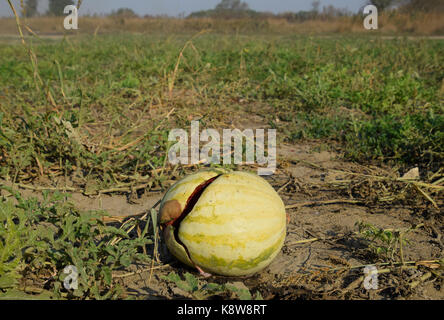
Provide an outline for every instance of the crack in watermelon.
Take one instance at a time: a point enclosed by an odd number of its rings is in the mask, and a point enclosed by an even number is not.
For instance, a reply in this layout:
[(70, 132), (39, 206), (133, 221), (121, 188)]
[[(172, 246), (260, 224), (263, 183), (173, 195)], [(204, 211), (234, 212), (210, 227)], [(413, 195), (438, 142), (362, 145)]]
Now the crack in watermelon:
[(187, 215), (191, 212), (205, 189), (221, 175), (218, 175), (204, 182), (195, 188), (195, 189), (188, 199), (185, 207), (179, 217), (174, 220), (170, 223), (174, 228), (174, 235), (175, 241), (179, 244), (184, 248), (189, 259), (195, 266), (200, 272), (201, 270), (192, 260), (188, 250), (184, 243), (180, 240), (178, 235), (179, 229), (181, 223)]

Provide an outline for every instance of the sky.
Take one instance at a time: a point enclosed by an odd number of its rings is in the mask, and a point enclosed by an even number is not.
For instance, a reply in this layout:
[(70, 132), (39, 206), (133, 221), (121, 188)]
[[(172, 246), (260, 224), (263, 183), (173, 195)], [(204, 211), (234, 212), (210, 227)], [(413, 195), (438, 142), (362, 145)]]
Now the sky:
[[(155, 15), (160, 15), (164, 14), (172, 16), (177, 16), (181, 14), (187, 15), (194, 11), (213, 9), (220, 0), (83, 0), (79, 15), (86, 14), (105, 14), (122, 7), (127, 7), (132, 9), (138, 14), (142, 16), (146, 14)], [(251, 8), (258, 11), (267, 11), (276, 13), (290, 11), (310, 10), (313, 0), (245, 0)], [(320, 0), (320, 7), (332, 5), (338, 8), (345, 8), (355, 13), (368, 1), (364, 0)], [(0, 16), (11, 16), (11, 11), (6, 0), (0, 0)], [(39, 0), (39, 12), (46, 12), (48, 0)], [(18, 9), (20, 0), (12, 0)]]

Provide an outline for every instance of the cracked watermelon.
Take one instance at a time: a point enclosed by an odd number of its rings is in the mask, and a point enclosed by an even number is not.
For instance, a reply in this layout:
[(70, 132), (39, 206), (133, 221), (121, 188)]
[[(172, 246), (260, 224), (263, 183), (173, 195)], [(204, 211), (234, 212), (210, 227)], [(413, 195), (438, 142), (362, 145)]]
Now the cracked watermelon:
[(164, 228), (164, 235), (167, 246), (171, 253), (180, 261), (190, 266), (209, 273), (228, 276), (243, 276), (253, 274), (267, 267), (280, 251), (283, 245), (286, 234), (286, 218), (285, 207), (280, 197), (267, 181), (257, 175), (245, 172), (229, 172), (222, 170), (209, 170), (199, 172), (188, 176), (177, 182), (168, 190), (161, 202), (160, 211), (160, 221)]

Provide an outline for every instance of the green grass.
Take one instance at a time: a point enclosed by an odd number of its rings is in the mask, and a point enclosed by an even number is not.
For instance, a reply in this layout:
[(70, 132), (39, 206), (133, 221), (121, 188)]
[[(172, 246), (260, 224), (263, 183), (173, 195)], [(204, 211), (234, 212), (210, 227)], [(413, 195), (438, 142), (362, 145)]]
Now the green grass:
[[(180, 52), (188, 39), (175, 37), (149, 37), (127, 35), (64, 40), (57, 42), (32, 40), (32, 48), (37, 57), (39, 72), (44, 84), (38, 91), (27, 53), (21, 45), (0, 45), (0, 93), (2, 97), (0, 101), (0, 147), (3, 154), (1, 176), (11, 179), (32, 179), (32, 168), (38, 168), (37, 158), (43, 168), (58, 166), (67, 176), (80, 169), (89, 178), (98, 179), (103, 187), (126, 181), (124, 176), (135, 174), (145, 175), (153, 168), (161, 167), (165, 160), (167, 130), (176, 126), (188, 128), (189, 120), (186, 116), (202, 107), (210, 112), (228, 111), (233, 99), (245, 98), (252, 104), (259, 104), (252, 109), (278, 128), (280, 141), (296, 141), (307, 138), (332, 139), (341, 142), (347, 155), (356, 161), (379, 160), (411, 165), (437, 165), (443, 160), (444, 123), (443, 112), (443, 41), (429, 40), (382, 40), (367, 38), (340, 37), (334, 38), (235, 36), (205, 35), (193, 40), (193, 46), (187, 46), (174, 79), (173, 72)], [(90, 125), (101, 124), (96, 136), (99, 147), (85, 148), (80, 139), (73, 139), (65, 124), (54, 120), (55, 115), (70, 123), (76, 132), (87, 139), (94, 138), (94, 132), (84, 130)], [(118, 137), (119, 147), (142, 135), (146, 137), (123, 152), (102, 148)], [(192, 93), (195, 100), (191, 101), (182, 94), (168, 97), (168, 84), (173, 78), (175, 82), (174, 90)], [(47, 91), (51, 92), (57, 105), (58, 115), (48, 102)], [(274, 107), (273, 117), (258, 106), (264, 104)], [(174, 107), (176, 111), (168, 121), (162, 117)], [(155, 107), (158, 117), (147, 115)], [(139, 125), (139, 133), (132, 130), (135, 124)], [(211, 118), (202, 119), (211, 125)], [(278, 124), (275, 115), (281, 120)]]
[[(135, 237), (129, 235), (129, 223), (122, 229), (102, 223), (103, 212), (79, 212), (65, 194), (44, 192), (41, 202), (35, 198), (25, 199), (9, 188), (2, 188), (11, 193), (15, 201), (9, 198), (0, 199), (0, 299), (13, 298), (18, 288), (25, 291), (31, 280), (32, 287), (37, 288), (40, 295), (44, 294), (46, 298), (61, 299), (84, 299), (88, 298), (105, 299), (119, 297), (122, 293), (122, 288), (112, 280), (112, 272), (127, 267), (132, 263), (141, 262), (151, 262), (150, 255), (144, 254), (142, 248), (153, 243), (152, 237), (148, 234), (149, 220), (140, 234)], [(64, 268), (71, 265), (78, 267), (78, 288), (74, 290), (67, 290), (61, 285), (68, 275), (63, 272)]]
[(221, 297), (225, 296), (227, 298), (232, 299), (236, 298), (240, 300), (263, 300), (263, 299), (259, 291), (253, 296), (249, 289), (245, 287), (244, 288), (240, 287), (234, 283), (227, 283), (223, 284), (211, 283), (205, 281), (201, 281), (193, 275), (187, 272), (184, 275), (183, 281), (180, 276), (173, 271), (166, 276), (162, 276), (162, 279), (173, 283), (182, 291), (190, 296), (194, 299), (201, 300), (217, 297)]

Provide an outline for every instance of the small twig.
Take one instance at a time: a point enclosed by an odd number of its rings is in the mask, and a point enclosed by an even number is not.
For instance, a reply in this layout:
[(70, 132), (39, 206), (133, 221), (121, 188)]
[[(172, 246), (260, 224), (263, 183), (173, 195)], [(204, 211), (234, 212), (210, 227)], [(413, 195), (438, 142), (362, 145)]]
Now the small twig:
[(409, 285), (412, 289), (419, 285), (420, 283), (425, 281), (431, 277), (432, 275), (432, 273), (430, 272), (425, 273), (423, 276), (421, 276), (419, 280), (411, 282)]
[[(361, 276), (355, 280), (351, 283), (345, 288), (345, 292), (350, 291), (356, 288), (360, 285), (360, 283), (364, 281), (364, 276)], [(392, 270), (387, 268), (388, 269), (383, 269), (374, 271), (375, 274), (379, 274), (388, 273), (392, 272)]]
[(405, 261), (403, 266), (401, 262), (387, 262), (370, 264), (356, 265), (358, 266), (343, 267), (328, 269), (327, 271), (333, 271), (351, 270), (364, 268), (371, 265), (376, 266), (400, 266), (403, 268), (407, 268), (416, 267), (420, 265), (425, 266), (426, 266), (431, 263), (438, 263), (441, 261), (439, 260), (422, 260), (420, 261)]
[(15, 185), (21, 188), (36, 191), (63, 191), (80, 192), (81, 190), (76, 188), (70, 187), (49, 187), (37, 186), (33, 186), (19, 183), (15, 184)]
[(278, 195), (282, 190), (284, 190), (285, 186), (286, 187), (291, 183), (292, 179), (290, 179), (290, 180), (277, 190)]
[(142, 269), (132, 272), (124, 274), (115, 274), (111, 276), (114, 278), (123, 278), (139, 274), (153, 270), (157, 269), (161, 269), (167, 267), (168, 267), (175, 263), (174, 261), (173, 263), (152, 267)]
[(293, 242), (292, 242), (286, 245), (289, 246), (299, 244), (301, 244), (313, 242), (323, 240), (322, 238), (313, 238), (309, 239), (301, 240)]
[(117, 186), (112, 188), (98, 190), (91, 192), (85, 192), (87, 191), (82, 189), (71, 187), (56, 187), (34, 186), (20, 183), (14, 184), (20, 188), (27, 189), (37, 191), (63, 191), (78, 192), (83, 194), (86, 196), (90, 196), (100, 194), (104, 194), (118, 192), (131, 192), (131, 188), (135, 190), (146, 188), (148, 185), (147, 183), (132, 187), (130, 184), (121, 186)]
[(184, 47), (181, 50), (178, 57), (175, 67), (168, 84), (169, 88), (169, 97), (172, 98), (172, 94), (174, 89), (176, 79), (180, 63), (183, 57), (184, 52), (188, 46), (192, 45), (192, 41), (197, 37), (209, 31), (207, 30), (202, 30), (185, 43)]
[(35, 37), (38, 39), (40, 39), (40, 38), (29, 26), (25, 25), (24, 26), (28, 31), (29, 32)]
[(325, 205), (341, 203), (358, 204), (363, 204), (364, 202), (360, 200), (340, 199), (333, 199), (335, 200), (315, 201), (306, 201), (286, 206), (285, 209), (290, 209), (297, 208), (305, 206), (310, 206)]
[[(28, 52), (31, 63), (33, 70), (34, 76), (34, 80), (37, 90), (40, 91), (38, 81), (42, 87), (44, 85), (43, 81), (40, 76), (37, 63), (38, 63), (37, 58), (31, 48), (27, 44), (25, 40), (23, 32), (20, 24), (20, 20), (16, 10), (14, 6), (11, 1), (12, 0), (7, 0), (10, 7), (15, 17), (17, 27), (20, 37), (22, 43)], [(49, 88), (47, 88), (47, 99), (55, 109), (57, 106)]]
[[(144, 220), (148, 217), (148, 213), (151, 213), (151, 210), (154, 209), (160, 204), (161, 200), (158, 200), (150, 209), (139, 218), (139, 221)], [(118, 237), (116, 237), (109, 242), (112, 245), (114, 245), (118, 243), (122, 238)], [(125, 224), (126, 224), (130, 221), (134, 220), (135, 219), (134, 217), (136, 216), (129, 216), (129, 220), (124, 223), (120, 228), (121, 229), (123, 228)], [(137, 224), (135, 224), (129, 228), (126, 232), (128, 234), (135, 228)]]
[(12, 0), (7, 0), (11, 9), (12, 10), (15, 17), (17, 28), (19, 32), (22, 44), (26, 46), (26, 44), (22, 30), (20, 25), (20, 21), (17, 13), (14, 6), (13, 5), (11, 1)]
[(418, 191), (429, 201), (431, 202), (433, 206), (437, 209), (439, 209), (439, 208), (434, 200), (424, 191), (415, 183), (413, 183), (413, 184)]
[(403, 265), (405, 264), (404, 262), (403, 245), (402, 240), (403, 242), (403, 233), (401, 232), (399, 232), (399, 244), (400, 248), (399, 249), (400, 251), (399, 252), (402, 266)]
[(431, 184), (429, 183), (422, 182), (416, 181), (412, 181), (412, 179), (402, 178), (396, 178), (384, 176), (380, 176), (364, 174), (333, 169), (323, 168), (319, 167), (323, 170), (346, 174), (364, 177), (370, 178), (383, 181), (385, 180), (399, 182), (408, 183), (412, 183), (419, 186), (427, 188), (432, 189), (444, 190), (444, 186)]
[(148, 185), (147, 183), (132, 187), (131, 186), (131, 185), (126, 186), (122, 186), (105, 189), (99, 190), (93, 192), (89, 192), (83, 191), (83, 194), (86, 196), (96, 195), (99, 194), (104, 194), (118, 192), (131, 192), (131, 188), (133, 190), (137, 190), (142, 189), (147, 187)]
[(121, 152), (135, 145), (145, 138), (145, 136), (144, 135), (139, 137), (133, 141), (123, 146), (116, 148), (109, 146), (103, 146), (108, 149), (112, 149), (113, 152)]

